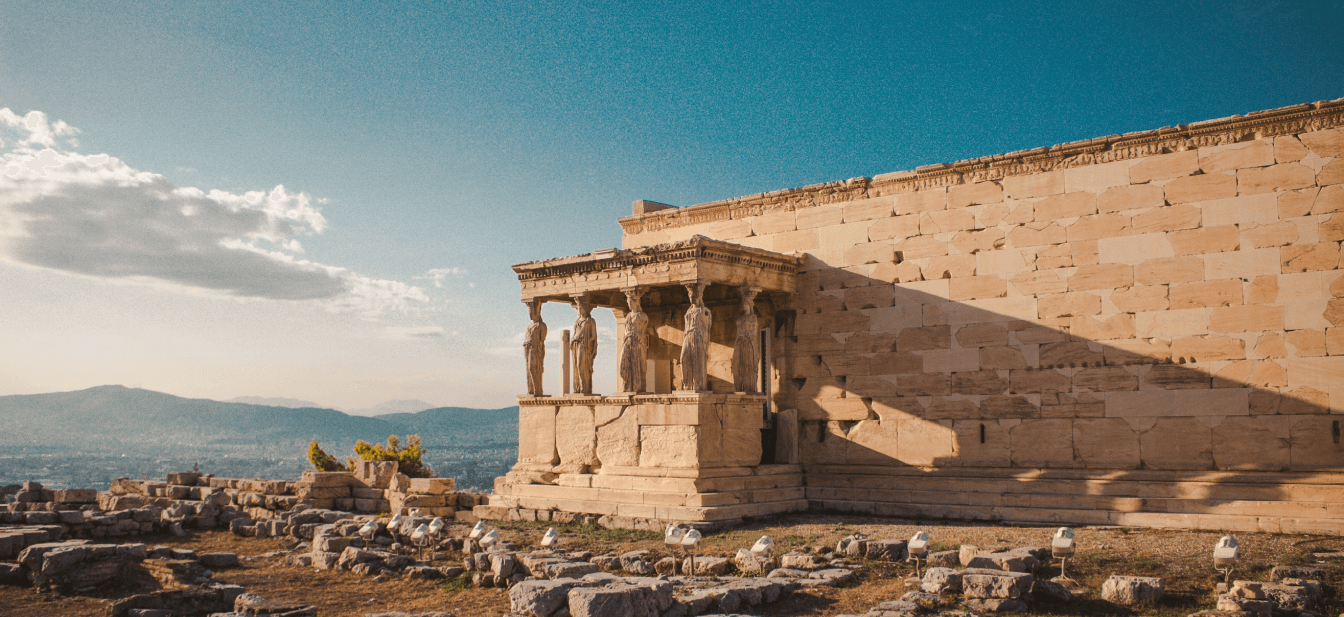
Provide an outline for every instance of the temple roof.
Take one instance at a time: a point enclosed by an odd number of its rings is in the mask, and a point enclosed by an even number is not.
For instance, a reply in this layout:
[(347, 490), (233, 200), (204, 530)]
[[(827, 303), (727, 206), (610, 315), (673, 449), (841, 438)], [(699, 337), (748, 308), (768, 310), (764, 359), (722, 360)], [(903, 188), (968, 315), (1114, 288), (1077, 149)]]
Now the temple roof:
[(573, 295), (587, 294), (599, 305), (624, 306), (622, 289), (638, 287), (647, 288), (678, 286), (700, 282), (736, 287), (754, 287), (766, 292), (793, 293), (800, 258), (751, 247), (715, 240), (698, 235), (683, 241), (629, 249), (609, 249), (583, 255), (524, 263), (513, 266), (522, 286), (523, 301), (535, 300), (568, 302)]

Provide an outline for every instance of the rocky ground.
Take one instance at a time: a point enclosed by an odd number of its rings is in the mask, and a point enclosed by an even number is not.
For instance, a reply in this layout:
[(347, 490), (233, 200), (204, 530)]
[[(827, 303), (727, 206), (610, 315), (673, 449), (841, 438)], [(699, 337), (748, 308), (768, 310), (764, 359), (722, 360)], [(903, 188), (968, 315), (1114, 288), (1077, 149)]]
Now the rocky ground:
[[(204, 531), (184, 537), (142, 535), (136, 542), (193, 550), (197, 553), (232, 552), (241, 557), (238, 567), (217, 569), (213, 580), (242, 586), (249, 593), (275, 600), (315, 606), (321, 616), (365, 616), (390, 611), (417, 613), (443, 610), (459, 617), (504, 615), (513, 610), (508, 589), (473, 585), (470, 571), (448, 580), (414, 580), (388, 572), (374, 577), (342, 569), (317, 570), (288, 558), (306, 549), (286, 550), (283, 543), (294, 544), (294, 539), (242, 537), (223, 531)], [(1068, 575), (1080, 585), (1071, 602), (1031, 605), (1031, 614), (1088, 615), (1187, 615), (1216, 607), (1218, 574), (1213, 570), (1210, 555), (1220, 533), (1108, 528), (1078, 528), (1078, 556), (1069, 562)], [(873, 539), (906, 539), (920, 529), (930, 533), (933, 551), (955, 550), (970, 544), (984, 551), (1048, 546), (1053, 529), (996, 525), (936, 525), (837, 515), (809, 514), (787, 517), (706, 535), (698, 554), (730, 558), (764, 534), (773, 537), (776, 557), (797, 550), (819, 557), (834, 551), (839, 540), (859, 533)], [(913, 569), (907, 563), (852, 557), (854, 580), (837, 586), (798, 587), (775, 600), (738, 610), (759, 616), (862, 615), (884, 603), (897, 600), (913, 589), (905, 584)], [(1323, 583), (1336, 587), (1344, 577), (1344, 561), (1325, 554), (1344, 552), (1344, 538), (1239, 533), (1243, 558), (1232, 578), (1267, 582), (1275, 565), (1306, 565), (1324, 569)], [(106, 615), (111, 600), (157, 589), (155, 579), (142, 575), (124, 582), (75, 595), (35, 591), (31, 585), (0, 584), (0, 614), (8, 617)], [(650, 564), (668, 555), (659, 533), (560, 525), (561, 550), (582, 550), (597, 556), (647, 549)], [(1154, 607), (1125, 607), (1101, 598), (1101, 586), (1110, 575), (1163, 577), (1166, 593)], [(547, 524), (515, 522), (498, 525), (502, 538), (524, 552), (538, 547)], [(1334, 617), (1344, 609), (1339, 599), (1329, 590), (1311, 614)], [(463, 553), (444, 551), (431, 564), (447, 568), (463, 566)], [(1042, 580), (1058, 575), (1058, 562), (1037, 567), (1035, 577)], [(455, 524), (448, 534), (464, 537), (468, 528)]]

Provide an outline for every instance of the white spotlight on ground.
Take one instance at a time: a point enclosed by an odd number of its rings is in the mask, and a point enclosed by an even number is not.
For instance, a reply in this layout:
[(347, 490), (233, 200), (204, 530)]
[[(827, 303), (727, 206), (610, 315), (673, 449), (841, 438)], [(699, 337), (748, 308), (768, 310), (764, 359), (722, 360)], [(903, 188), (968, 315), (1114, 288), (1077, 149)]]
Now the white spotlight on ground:
[(1230, 575), (1235, 565), (1239, 558), (1239, 545), (1238, 540), (1233, 536), (1230, 535), (1221, 537), (1214, 549), (1213, 554), (1215, 569), (1223, 573), (1225, 577), (1224, 584), (1230, 584)]
[(686, 531), (681, 539), (681, 547), (689, 553), (690, 562), (689, 575), (694, 577), (695, 573), (694, 556), (702, 537), (701, 532), (693, 528)]
[(753, 545), (750, 550), (752, 554), (758, 557), (768, 557), (771, 555), (773, 548), (773, 540), (768, 536), (761, 536)]
[(1075, 540), (1073, 530), (1067, 527), (1059, 527), (1056, 532), (1051, 543), (1052, 556), (1061, 560), (1061, 577), (1067, 578), (1065, 569), (1066, 567), (1067, 558), (1074, 555), (1075, 551)]
[(469, 539), (479, 540), (484, 536), (488, 528), (484, 520), (480, 520), (473, 528), (469, 534)]
[(491, 530), (481, 538), (479, 542), (482, 549), (488, 551), (500, 540), (498, 530)]
[(907, 545), (909, 560), (914, 562), (916, 578), (920, 576), (920, 569), (921, 561), (927, 559), (930, 537), (926, 532), (921, 530), (917, 532), (912, 536)]
[(541, 541), (541, 546), (549, 548), (557, 545), (559, 540), (559, 533), (553, 528), (548, 528)]

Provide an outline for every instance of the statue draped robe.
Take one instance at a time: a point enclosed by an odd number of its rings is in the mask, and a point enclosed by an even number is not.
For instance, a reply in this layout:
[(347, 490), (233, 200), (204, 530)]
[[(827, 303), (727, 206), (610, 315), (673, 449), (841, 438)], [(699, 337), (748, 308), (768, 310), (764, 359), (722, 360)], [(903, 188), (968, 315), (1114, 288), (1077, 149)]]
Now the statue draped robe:
[(636, 393), (645, 391), (645, 383), (647, 348), (647, 336), (646, 331), (649, 318), (643, 311), (635, 311), (628, 314), (625, 319), (625, 331), (622, 346), (619, 374), (622, 385), (622, 391)]
[(682, 390), (691, 391), (700, 391), (707, 390), (707, 364), (710, 339), (710, 329), (712, 325), (712, 313), (708, 307), (701, 305), (692, 305), (687, 311), (684, 322), (685, 330), (680, 359), (682, 375)]

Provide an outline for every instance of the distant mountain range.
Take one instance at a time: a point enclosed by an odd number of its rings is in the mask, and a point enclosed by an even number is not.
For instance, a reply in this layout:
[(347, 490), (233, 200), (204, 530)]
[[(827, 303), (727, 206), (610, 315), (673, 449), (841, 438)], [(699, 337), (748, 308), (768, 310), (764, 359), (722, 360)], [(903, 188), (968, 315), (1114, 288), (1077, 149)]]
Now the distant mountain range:
[[(101, 386), (79, 391), (47, 394), (0, 396), (0, 480), (0, 484), (39, 477), (56, 477), (63, 486), (95, 486), (121, 470), (116, 461), (129, 459), (130, 468), (177, 466), (177, 471), (200, 462), (202, 471), (252, 477), (296, 477), (307, 467), (306, 452), (309, 441), (316, 440), (333, 456), (348, 456), (355, 441), (383, 442), (390, 435), (419, 434), (428, 453), (427, 462), (444, 477), (457, 477), (461, 486), (486, 489), (516, 461), (518, 407), (489, 410), (447, 407), (366, 417), (313, 406), (264, 405), (184, 398), (158, 392), (114, 386)], [(80, 483), (76, 471), (52, 472), (72, 460), (86, 460), (100, 468), (112, 466), (90, 482)], [(412, 409), (423, 401), (394, 401), (384, 405)]]
[[(371, 416), (399, 413), (415, 413), (436, 408), (434, 404), (416, 399), (390, 400), (370, 408), (356, 409), (337, 409), (350, 415)], [(296, 408), (324, 408), (320, 404), (310, 401), (280, 397), (241, 396), (223, 402), (242, 403), (261, 406)]]

